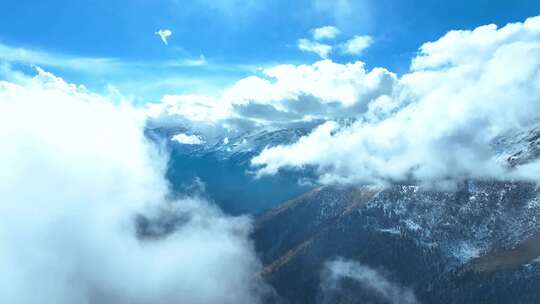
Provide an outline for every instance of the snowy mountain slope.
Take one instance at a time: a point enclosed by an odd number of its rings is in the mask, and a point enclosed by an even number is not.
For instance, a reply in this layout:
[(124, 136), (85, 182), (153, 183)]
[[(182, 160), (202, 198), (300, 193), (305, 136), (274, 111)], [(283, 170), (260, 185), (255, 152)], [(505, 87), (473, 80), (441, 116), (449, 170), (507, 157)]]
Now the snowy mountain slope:
[[(540, 296), (538, 288), (540, 281), (540, 188), (534, 183), (511, 181), (490, 181), (468, 180), (458, 184), (457, 191), (443, 191), (411, 185), (331, 187), (320, 188), (270, 210), (258, 218), (253, 236), (265, 268), (264, 274), (283, 298), (291, 303), (320, 303), (329, 296), (324, 295), (321, 286), (326, 263), (337, 257), (344, 257), (382, 271), (404, 286), (412, 288), (421, 303), (536, 303)], [(535, 128), (512, 138), (500, 139), (501, 159), (506, 159), (512, 165), (518, 162), (524, 164), (537, 159), (539, 130)], [(356, 284), (349, 282), (340, 293), (350, 295), (341, 303), (384, 303)]]

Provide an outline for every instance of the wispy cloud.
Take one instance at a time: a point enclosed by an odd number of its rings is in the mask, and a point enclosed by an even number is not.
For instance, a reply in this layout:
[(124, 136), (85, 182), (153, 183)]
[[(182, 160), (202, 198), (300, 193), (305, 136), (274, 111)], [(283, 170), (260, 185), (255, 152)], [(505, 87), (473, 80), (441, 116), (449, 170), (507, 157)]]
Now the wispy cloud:
[[(37, 66), (45, 68), (82, 83), (96, 90), (100, 90), (105, 87), (112, 86), (117, 88), (124, 94), (131, 96), (141, 102), (161, 98), (164, 94), (181, 92), (185, 93), (204, 92), (212, 94), (229, 85), (239, 78), (256, 70), (256, 66), (231, 64), (215, 61), (202, 54), (195, 56), (175, 56), (169, 53), (168, 58), (137, 60), (131, 60), (119, 58), (93, 57), (59, 53), (32, 48), (0, 44), (0, 65), (12, 65)], [(14, 76), (13, 72), (8, 74)]]
[(165, 62), (166, 65), (172, 67), (194, 67), (206, 65), (208, 63), (206, 58), (205, 55), (201, 54), (196, 58), (190, 58), (174, 60), (169, 60)]
[(207, 65), (209, 63), (205, 55), (201, 54), (197, 57), (192, 57), (161, 60), (129, 61), (116, 58), (94, 57), (75, 56), (55, 53), (26, 48), (16, 47), (0, 44), (0, 61), (11, 63), (16, 63), (39, 66), (57, 68), (64, 70), (79, 71), (92, 74), (113, 73), (132, 71), (140, 69), (149, 70), (159, 68), (200, 67)]
[(300, 50), (306, 52), (311, 52), (316, 54), (322, 58), (324, 59), (328, 58), (330, 54), (332, 51), (333, 47), (330, 45), (317, 42), (306, 39), (299, 39), (297, 45)]
[(350, 280), (359, 284), (361, 289), (368, 294), (382, 300), (386, 303), (395, 304), (419, 304), (419, 302), (411, 289), (404, 287), (397, 283), (390, 280), (380, 272), (372, 268), (352, 260), (338, 259), (326, 263), (322, 276), (321, 288), (323, 293), (323, 304), (336, 302), (335, 296), (343, 294), (346, 291), (342, 285), (344, 280)]
[(332, 39), (336, 37), (340, 34), (340, 30), (337, 28), (333, 26), (323, 26), (325, 27), (316, 28), (312, 30), (313, 39), (317, 40)]
[(158, 31), (154, 33), (159, 36), (163, 43), (166, 45), (168, 44), (168, 38), (172, 35), (172, 31), (168, 29), (161, 29)]
[(124, 64), (122, 61), (112, 58), (79, 57), (53, 53), (37, 50), (25, 48), (9, 46), (4, 44), (0, 44), (0, 61), (33, 65), (45, 66), (70, 70), (77, 70), (92, 73), (99, 73), (105, 71), (110, 72), (119, 68)]
[(365, 49), (369, 48), (373, 43), (373, 39), (371, 36), (365, 35), (358, 35), (353, 38), (347, 41), (341, 45), (340, 46), (341, 49), (344, 54), (355, 55), (361, 55)]
[(375, 23), (373, 19), (374, 18), (373, 9), (374, 4), (377, 1), (369, 0), (315, 0), (310, 1), (311, 5), (310, 10), (318, 16), (324, 16), (325, 18), (332, 18), (332, 22), (342, 30), (349, 30), (353, 29), (358, 30), (370, 30)]

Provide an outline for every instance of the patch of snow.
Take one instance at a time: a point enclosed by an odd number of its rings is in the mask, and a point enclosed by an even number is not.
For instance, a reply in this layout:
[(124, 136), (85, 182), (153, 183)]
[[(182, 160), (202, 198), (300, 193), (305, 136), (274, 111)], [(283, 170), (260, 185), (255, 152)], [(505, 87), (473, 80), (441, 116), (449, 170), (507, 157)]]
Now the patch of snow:
[(181, 144), (190, 145), (199, 145), (204, 144), (204, 142), (199, 136), (195, 135), (188, 135), (183, 133), (179, 133), (171, 138), (171, 140), (175, 141)]
[(377, 231), (394, 235), (401, 235), (401, 231), (398, 229), (394, 227), (395, 228), (378, 229), (377, 230)]
[(411, 219), (407, 219), (403, 221), (406, 226), (409, 230), (416, 231), (420, 230), (421, 228), (421, 226), (412, 220)]
[(474, 258), (480, 257), (481, 249), (467, 242), (461, 242), (452, 250), (452, 254), (458, 259), (463, 262), (466, 262)]

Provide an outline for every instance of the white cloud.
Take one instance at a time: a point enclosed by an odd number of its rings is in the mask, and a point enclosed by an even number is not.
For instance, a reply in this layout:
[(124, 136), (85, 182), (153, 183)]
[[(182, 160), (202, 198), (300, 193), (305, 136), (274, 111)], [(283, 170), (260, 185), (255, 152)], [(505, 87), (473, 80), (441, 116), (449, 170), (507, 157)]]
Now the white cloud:
[(322, 278), (321, 286), (324, 298), (322, 303), (335, 303), (336, 299), (333, 296), (343, 293), (342, 284), (345, 279), (351, 280), (359, 283), (361, 288), (365, 291), (386, 303), (395, 304), (418, 304), (419, 302), (411, 289), (403, 287), (396, 283), (391, 281), (385, 276), (376, 270), (351, 260), (337, 259), (326, 263)]
[(77, 70), (92, 73), (100, 73), (105, 71), (110, 72), (118, 69), (122, 67), (123, 63), (117, 59), (111, 58), (104, 58), (82, 57), (70, 56), (62, 54), (57, 54), (31, 49), (16, 47), (0, 44), (0, 62), (16, 63), (20, 63), (32, 65), (46, 66), (71, 70)]
[(317, 40), (332, 39), (338, 36), (340, 33), (339, 29), (333, 26), (323, 26), (323, 27), (312, 29), (313, 39)]
[(190, 59), (184, 60), (181, 62), (185, 65), (192, 66), (201, 66), (207, 64), (207, 62), (206, 57), (202, 54), (201, 53), (197, 59)]
[(203, 123), (204, 122), (212, 122), (228, 118), (231, 116), (229, 104), (224, 103), (213, 97), (198, 95), (192, 95), (186, 94), (184, 95), (165, 95), (162, 99), (160, 103), (154, 104), (149, 104), (147, 112), (149, 116), (158, 120), (165, 120), (171, 117), (180, 117), (186, 120)]
[[(144, 136), (145, 115), (125, 104), (115, 105), (108, 98), (88, 92), (40, 70), (35, 79), (21, 79), (20, 83), (0, 81), (0, 158), (5, 165), (0, 167), (0, 218), (0, 270), (0, 302), (25, 304), (46, 303), (258, 303), (260, 293), (267, 289), (258, 276), (261, 269), (249, 240), (250, 222), (247, 218), (226, 216), (207, 202), (194, 198), (186, 198), (176, 201), (168, 201), (168, 187), (164, 174), (167, 159)], [(134, 223), (139, 214), (152, 222), (150, 232), (160, 232), (160, 216), (178, 217), (176, 229), (165, 237), (143, 238)]]
[[(540, 16), (527, 19), (524, 23), (511, 23), (499, 29), (494, 24), (481, 26), (471, 31), (462, 30), (458, 31), (451, 31), (435, 42), (430, 42), (426, 43), (421, 46), (419, 56), (413, 59), (411, 67), (413, 71), (436, 69), (441, 69), (445, 67), (455, 67), (473, 64), (480, 62), (486, 62), (502, 50), (499, 49), (522, 43), (537, 43), (540, 39)], [(517, 71), (517, 69), (513, 69), (510, 71)]]
[(167, 29), (161, 29), (158, 31), (154, 33), (159, 36), (163, 43), (166, 45), (168, 44), (168, 38), (172, 35), (172, 31)]
[[(135, 70), (150, 71), (158, 66), (161, 69), (174, 69), (178, 72), (177, 68), (186, 67), (193, 67), (204, 66), (208, 64), (207, 58), (202, 53), (197, 57), (178, 58), (173, 60), (151, 61), (145, 61), (141, 62), (133, 61), (127, 61), (116, 58), (98, 57), (86, 57), (50, 52), (29, 48), (16, 47), (3, 44), (0, 44), (0, 63), (14, 63), (53, 68), (58, 68), (64, 70), (84, 72), (86, 74), (99, 74), (116, 75), (129, 72), (131, 76)], [(219, 68), (217, 65), (213, 68)]]
[(363, 36), (356, 36), (348, 41), (341, 45), (342, 52), (346, 54), (355, 55), (361, 55), (364, 50), (371, 46), (373, 42), (373, 38), (371, 36), (365, 35), (361, 35)]
[(310, 65), (280, 65), (263, 70), (260, 76), (251, 76), (238, 81), (219, 96), (214, 97), (195, 95), (166, 95), (159, 104), (148, 105), (148, 115), (153, 123), (164, 125), (178, 124), (189, 125), (206, 139), (209, 133), (229, 132), (237, 128), (244, 130), (256, 124), (275, 124), (320, 119), (360, 116), (367, 112), (370, 101), (392, 94), (394, 84), (397, 80), (396, 76), (384, 69), (366, 70), (362, 62), (339, 64), (326, 59)]
[(499, 29), (494, 26), (484, 26), (471, 31), (455, 31), (449, 33), (437, 41), (424, 44), (419, 55), (413, 60), (412, 71), (395, 82), (392, 95), (371, 100), (366, 115), (350, 126), (342, 127), (335, 123), (327, 123), (311, 134), (292, 145), (275, 147), (266, 150), (252, 160), (254, 165), (262, 166), (260, 174), (274, 174), (281, 168), (302, 168), (310, 165), (318, 169), (324, 182), (357, 182), (378, 183), (392, 181), (418, 181), (428, 183), (435, 183), (466, 178), (494, 178), (505, 179), (518, 176), (539, 179), (538, 173), (531, 177), (531, 165), (511, 170), (498, 160), (499, 156), (492, 145), (495, 138), (515, 129), (528, 129), (538, 122), (540, 107), (540, 17), (533, 17), (522, 23), (511, 24)]
[(181, 144), (192, 145), (200, 145), (204, 143), (204, 142), (199, 136), (195, 135), (188, 135), (181, 133), (175, 135), (170, 139), (177, 142)]
[(364, 63), (360, 62), (341, 64), (335, 63), (329, 60), (322, 60), (310, 65), (281, 65), (266, 69), (262, 73), (267, 79), (253, 76), (240, 80), (223, 93), (225, 98), (239, 104), (251, 102), (276, 104), (276, 107), (289, 108), (301, 97), (307, 95), (315, 97), (318, 102), (327, 104), (336, 103), (345, 106), (352, 106), (369, 101), (369, 96), (373, 92), (376, 96), (380, 94), (391, 94), (388, 88), (381, 88), (391, 85), (396, 76), (383, 69), (374, 69), (370, 71), (366, 70)]
[(297, 47), (302, 51), (307, 52), (311, 52), (316, 54), (320, 57), (324, 59), (328, 58), (330, 54), (332, 51), (332, 46), (330, 45), (317, 42), (306, 39), (299, 39), (298, 42)]

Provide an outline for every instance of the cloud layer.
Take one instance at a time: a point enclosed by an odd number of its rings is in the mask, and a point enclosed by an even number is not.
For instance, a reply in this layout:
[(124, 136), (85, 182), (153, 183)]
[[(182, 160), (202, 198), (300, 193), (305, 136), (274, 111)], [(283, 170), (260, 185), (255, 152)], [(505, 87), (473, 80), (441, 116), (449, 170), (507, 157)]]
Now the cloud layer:
[[(40, 70), (35, 78), (19, 78), (19, 83), (0, 81), (0, 158), (3, 164), (0, 168), (0, 218), (0, 268), (3, 274), (0, 278), (0, 303), (257, 303), (267, 288), (257, 275), (260, 267), (248, 238), (251, 222), (246, 218), (230, 218), (202, 199), (188, 198), (172, 201), (168, 197), (168, 186), (163, 176), (167, 159), (145, 139), (143, 129), (146, 117), (126, 104), (115, 105), (106, 97), (95, 95)], [(142, 216), (150, 220), (159, 218), (162, 213), (181, 219), (172, 230), (145, 238), (135, 220)]]
[(467, 178), (520, 178), (525, 177), (539, 180), (539, 174), (530, 174), (530, 167), (511, 170), (498, 160), (499, 154), (493, 146), (494, 139), (515, 130), (526, 130), (538, 123), (540, 110), (540, 17), (533, 17), (522, 23), (510, 24), (499, 29), (494, 25), (483, 26), (470, 31), (452, 31), (436, 41), (424, 44), (412, 62), (411, 71), (394, 82), (389, 94), (365, 100), (367, 109), (362, 117), (348, 127), (330, 121), (293, 145), (268, 148), (253, 160), (253, 164), (260, 167), (260, 174), (275, 174), (282, 168), (316, 167), (325, 182), (354, 182), (377, 183), (392, 181), (417, 181), (429, 183), (436, 183)]
[(217, 97), (194, 95), (166, 95), (161, 103), (148, 105), (149, 122), (153, 125), (186, 125), (199, 132), (203, 140), (208, 141), (217, 134), (224, 136), (245, 132), (258, 126), (278, 126), (283, 127), (290, 123), (320, 119), (360, 117), (369, 110), (368, 105), (371, 100), (378, 100), (382, 104), (391, 94), (397, 78), (393, 73), (381, 68), (367, 70), (362, 62), (347, 64), (337, 64), (327, 59), (310, 65), (281, 65), (263, 70), (260, 76), (251, 76), (240, 80)]
[(498, 28), (494, 25), (483, 26), (469, 31), (451, 31), (438, 40), (422, 45), (417, 56), (413, 58), (409, 72), (399, 76), (383, 68), (366, 69), (364, 62), (342, 64), (324, 60), (308, 65), (280, 65), (262, 70), (260, 74), (242, 79), (218, 96), (184, 95), (169, 95), (164, 97), (161, 103), (149, 106), (150, 123), (188, 126), (206, 142), (214, 142), (211, 138), (225, 138), (258, 128), (285, 128), (291, 123), (311, 121), (327, 121), (312, 133), (292, 145), (269, 147), (251, 161), (260, 175), (277, 174), (282, 169), (316, 169), (322, 183), (374, 183), (411, 182), (433, 185), (450, 186), (456, 181), (468, 178), (483, 178), (539, 180), (540, 161), (511, 168), (501, 158), (506, 155), (494, 143), (501, 137), (528, 130), (539, 123), (540, 69), (540, 16), (521, 22)]

